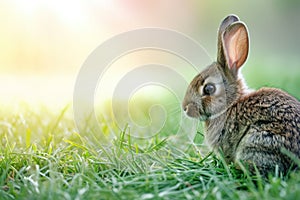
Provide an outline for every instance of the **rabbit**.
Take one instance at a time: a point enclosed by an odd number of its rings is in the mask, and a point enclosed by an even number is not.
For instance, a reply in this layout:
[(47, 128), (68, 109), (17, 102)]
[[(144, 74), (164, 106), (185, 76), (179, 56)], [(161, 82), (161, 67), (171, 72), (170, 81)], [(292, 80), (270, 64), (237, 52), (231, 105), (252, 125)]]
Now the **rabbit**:
[(187, 116), (204, 121), (205, 136), (205, 140), (210, 149), (214, 151), (218, 154), (221, 153), (227, 163), (233, 163), (239, 168), (241, 163), (248, 168), (251, 174), (259, 172), (260, 175), (266, 176), (270, 173), (274, 173), (276, 168), (285, 175), (295, 165), (293, 157), (300, 158), (300, 104), (298, 100), (282, 90), (274, 88), (262, 88), (256, 91), (249, 89), (248, 88), (241, 74), (241, 68), (247, 59), (249, 48), (249, 41), (248, 30), (245, 24), (235, 15), (228, 15), (221, 23), (218, 33), (218, 43), (217, 60), (207, 67), (193, 79), (187, 89), (182, 105), (184, 111)]

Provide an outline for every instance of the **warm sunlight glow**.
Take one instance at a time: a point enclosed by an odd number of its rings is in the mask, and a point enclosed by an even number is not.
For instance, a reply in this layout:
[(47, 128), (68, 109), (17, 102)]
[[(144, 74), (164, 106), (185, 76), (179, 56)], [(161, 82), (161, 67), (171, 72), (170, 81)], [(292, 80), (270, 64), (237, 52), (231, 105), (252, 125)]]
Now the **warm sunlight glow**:
[[(87, 31), (93, 33), (95, 30), (90, 19), (96, 13), (92, 12), (92, 5), (88, 6), (85, 1), (51, 1), (29, 0), (25, 1), (21, 0), (11, 0), (13, 1), (0, 2), (0, 12), (6, 17), (0, 19), (1, 30), (0, 41), (0, 82), (1, 102), (14, 102), (19, 100), (32, 102), (43, 101), (44, 103), (71, 102), (74, 84), (77, 71), (80, 67), (84, 60), (101, 39), (106, 29), (98, 34), (98, 39), (92, 37)], [(82, 44), (78, 45), (79, 38), (82, 38)], [(98, 6), (103, 6), (98, 3)]]
[[(12, 102), (12, 100), (31, 101), (37, 101), (41, 100), (47, 104), (62, 101), (72, 102), (72, 95), (77, 74), (84, 62), (92, 51), (102, 43), (116, 34), (143, 27), (161, 27), (175, 29), (183, 24), (186, 32), (188, 26), (186, 22), (192, 23), (193, 17), (190, 5), (181, 1), (175, 2), (168, 0), (163, 3), (159, 1), (117, 0), (102, 0), (98, 1), (70, 0), (61, 1), (57, 0), (48, 1), (44, 0), (13, 0), (0, 2), (0, 12), (4, 17), (0, 18), (0, 91), (1, 95), (0, 102)], [(101, 97), (111, 94), (121, 74), (125, 74), (137, 61), (143, 64), (147, 61), (137, 57), (129, 57), (126, 62), (118, 62), (119, 69), (113, 70), (112, 74), (106, 74), (106, 80), (99, 81), (104, 85), (101, 90)], [(172, 9), (168, 9), (172, 3)], [(175, 12), (177, 8), (181, 12)]]

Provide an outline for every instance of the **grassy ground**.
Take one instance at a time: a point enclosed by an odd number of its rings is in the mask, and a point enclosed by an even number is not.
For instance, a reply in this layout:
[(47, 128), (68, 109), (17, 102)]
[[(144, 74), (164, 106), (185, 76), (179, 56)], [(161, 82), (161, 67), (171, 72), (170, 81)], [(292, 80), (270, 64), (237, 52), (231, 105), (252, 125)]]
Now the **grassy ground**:
[(116, 128), (109, 129), (117, 135), (110, 145), (101, 144), (101, 139), (94, 140), (87, 136), (94, 134), (87, 129), (85, 134), (79, 135), (76, 131), (69, 107), (59, 112), (50, 111), (42, 107), (31, 110), (31, 107), (23, 106), (16, 112), (9, 109), (1, 111), (0, 128), (0, 199), (231, 199), (297, 199), (300, 195), (300, 173), (291, 173), (288, 177), (270, 176), (268, 180), (264, 181), (258, 177), (251, 177), (245, 172), (236, 170), (233, 166), (224, 164), (223, 160), (217, 158), (212, 154), (203, 157), (192, 147), (187, 153), (168, 145), (167, 139), (157, 137), (140, 146), (121, 130)]
[[(203, 137), (200, 131), (197, 135), (195, 145), (191, 145), (188, 151), (183, 151), (169, 144), (166, 133), (145, 141), (137, 141), (128, 135), (129, 131), (126, 127), (119, 128), (112, 122), (101, 118), (101, 126), (102, 132), (115, 136), (110, 144), (104, 144), (100, 134), (87, 127), (79, 134), (75, 126), (71, 106), (56, 111), (43, 106), (20, 104), (7, 107), (2, 105), (0, 109), (0, 199), (124, 199), (244, 199), (248, 200), (255, 199), (298, 199), (300, 195), (300, 172), (291, 172), (286, 178), (276, 174), (263, 181), (259, 176), (249, 176), (247, 171), (239, 171), (231, 165), (227, 165), (213, 154), (200, 154), (197, 144), (201, 144)], [(246, 79), (251, 87), (257, 88), (263, 85), (279, 87), (284, 89), (300, 99), (299, 83), (300, 74), (296, 64), (293, 72), (284, 68), (271, 66), (263, 71), (259, 67), (245, 68)], [(172, 132), (179, 119), (172, 116), (166, 129)], [(180, 103), (170, 105), (171, 110), (179, 104)], [(141, 114), (135, 118), (141, 118)]]

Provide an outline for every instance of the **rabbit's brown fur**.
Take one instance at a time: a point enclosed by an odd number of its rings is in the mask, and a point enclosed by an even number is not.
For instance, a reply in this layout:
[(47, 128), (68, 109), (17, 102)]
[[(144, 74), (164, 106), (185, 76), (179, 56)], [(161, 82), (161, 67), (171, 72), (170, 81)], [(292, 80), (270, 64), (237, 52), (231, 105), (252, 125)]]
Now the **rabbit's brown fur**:
[[(215, 62), (194, 78), (187, 90), (185, 98), (183, 102), (183, 108), (188, 116), (195, 117), (205, 121), (206, 129), (205, 137), (208, 144), (214, 150), (221, 150), (227, 162), (240, 162), (248, 164), (250, 170), (254, 171), (255, 165), (262, 175), (266, 175), (270, 172), (274, 172), (276, 165), (281, 172), (285, 173), (293, 164), (293, 160), (282, 150), (286, 150), (300, 158), (300, 105), (299, 101), (285, 92), (274, 88), (263, 88), (257, 91), (250, 91), (244, 82), (239, 69), (243, 64), (247, 58), (248, 52), (248, 32), (246, 27), (235, 15), (230, 15), (224, 19), (220, 26), (218, 38), (218, 55), (217, 62)], [(204, 88), (209, 84), (213, 84), (213, 94), (206, 94)]]

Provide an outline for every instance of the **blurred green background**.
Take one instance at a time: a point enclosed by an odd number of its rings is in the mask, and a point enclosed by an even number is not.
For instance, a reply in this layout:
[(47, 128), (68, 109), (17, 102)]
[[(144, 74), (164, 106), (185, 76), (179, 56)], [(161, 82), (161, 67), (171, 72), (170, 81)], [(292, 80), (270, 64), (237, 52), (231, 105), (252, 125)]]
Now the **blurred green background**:
[[(37, 102), (47, 106), (61, 108), (68, 103), (71, 103), (75, 81), (82, 64), (91, 52), (102, 43), (113, 36), (130, 30), (147, 27), (157, 27), (175, 30), (188, 35), (204, 47), (213, 61), (216, 57), (216, 38), (217, 30), (222, 19), (229, 14), (236, 14), (247, 24), (250, 34), (250, 55), (243, 69), (243, 73), (249, 86), (256, 89), (263, 86), (277, 87), (285, 90), (300, 99), (300, 66), (299, 62), (300, 48), (300, 1), (293, 0), (289, 1), (272, 0), (260, 1), (208, 1), (190, 0), (186, 1), (176, 0), (139, 0), (63, 1), (13, 0), (0, 2), (0, 10), (1, 14), (0, 23), (1, 32), (0, 37), (0, 102), (4, 105), (14, 106), (23, 101), (35, 106)], [(111, 66), (103, 78), (96, 95), (96, 102), (107, 102), (96, 111), (100, 115), (111, 115), (111, 106), (109, 100), (116, 84), (121, 77), (134, 67), (147, 63), (166, 63), (170, 66), (178, 67), (185, 73), (184, 67), (186, 63), (176, 56), (160, 52), (142, 51), (129, 54), (121, 58)], [(139, 120), (138, 124), (145, 125), (151, 122), (148, 110), (153, 104), (161, 103), (168, 113), (168, 130), (175, 129), (180, 120), (181, 108), (181, 100), (169, 94), (163, 94), (160, 90), (154, 98), (153, 91), (139, 100), (133, 99), (129, 105), (132, 119)], [(195, 74), (190, 73), (186, 76), (188, 81), (192, 79)], [(128, 113), (122, 113), (121, 108), (119, 115), (124, 115), (125, 120)], [(126, 101), (120, 108), (127, 105)]]

